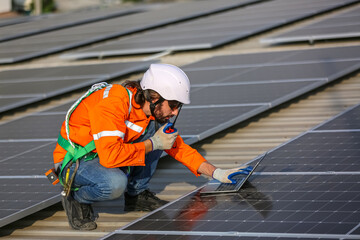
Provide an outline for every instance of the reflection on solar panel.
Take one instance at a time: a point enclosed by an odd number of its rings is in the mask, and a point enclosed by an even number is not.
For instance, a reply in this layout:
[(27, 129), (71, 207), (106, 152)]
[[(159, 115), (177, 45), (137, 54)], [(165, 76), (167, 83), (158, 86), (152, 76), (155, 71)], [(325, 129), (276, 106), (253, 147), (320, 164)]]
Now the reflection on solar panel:
[[(298, 96), (307, 91), (343, 76), (358, 69), (360, 65), (359, 61), (353, 61), (360, 57), (356, 47), (339, 47), (310, 51), (294, 51), (274, 52), (272, 58), (261, 57), (262, 53), (251, 55), (253, 60), (258, 59), (259, 61), (244, 65), (233, 59), (241, 59), (250, 55), (221, 56), (185, 66), (183, 69), (188, 73), (193, 84), (192, 89), (192, 104), (184, 107), (176, 123), (179, 130), (187, 143), (193, 143), (258, 114), (276, 105)], [(49, 169), (51, 165), (51, 151), (67, 109), (70, 103), (0, 125), (0, 150), (5, 150), (6, 154), (0, 157), (0, 169), (11, 169), (11, 163), (19, 162), (30, 155), (36, 157), (26, 160), (30, 163), (39, 161), (38, 170), (34, 170), (32, 174), (42, 174), (48, 160)], [(286, 58), (291, 59), (282, 63), (284, 69), (289, 66), (295, 67), (299, 65), (298, 72), (294, 71), (292, 75), (285, 75), (281, 80), (273, 81), (280, 76), (270, 74), (272, 65), (277, 70), (281, 61)], [(5, 174), (19, 174), (16, 179), (27, 177), (31, 180), (30, 172), (25, 166), (18, 171), (9, 171)], [(20, 209), (11, 216), (11, 220), (25, 216), (27, 210), (22, 208), (15, 201), (13, 209)], [(313, 74), (303, 75), (303, 72), (312, 72), (313, 68), (311, 66), (316, 63), (321, 71), (313, 71)], [(10, 216), (4, 216), (0, 221), (1, 226), (10, 222)], [(303, 59), (314, 62), (313, 64), (302, 63)], [(48, 77), (50, 72), (43, 72), (41, 76)], [(45, 206), (48, 202), (45, 197), (41, 201)], [(348, 54), (336, 55), (337, 51), (342, 51)], [(229, 199), (222, 203), (224, 207), (229, 204)], [(182, 221), (186, 226), (194, 221)], [(235, 63), (240, 65), (222, 64), (225, 62)], [(12, 180), (13, 176), (4, 175), (4, 177)], [(219, 222), (214, 223), (209, 220), (209, 224), (220, 225)], [(17, 77), (17, 72), (12, 72), (12, 77)], [(169, 227), (166, 223), (160, 222), (165, 228)], [(59, 195), (54, 189), (54, 198)], [(219, 74), (212, 73), (219, 68)], [(296, 59), (296, 55), (300, 56), (301, 61)], [(208, 61), (210, 67), (204, 67)], [(187, 213), (190, 215), (199, 213), (195, 212)], [(247, 205), (243, 201), (240, 206)], [(43, 162), (40, 158), (47, 158)], [(255, 72), (262, 73), (257, 76)], [(253, 71), (255, 66), (258, 71)], [(17, 192), (17, 187), (12, 191)], [(181, 203), (187, 204), (187, 200)], [(239, 221), (231, 224), (239, 224)], [(218, 59), (220, 64), (216, 64)], [(264, 78), (267, 74), (269, 78)], [(0, 198), (5, 197), (0, 194)], [(238, 74), (235, 69), (239, 70)]]
[(36, 18), (35, 21), (18, 24), (16, 26), (12, 26), (0, 28), (0, 42), (28, 36), (45, 32), (78, 25), (93, 22), (135, 13), (146, 10), (139, 7), (138, 8), (126, 9), (113, 8), (93, 9), (87, 9), (76, 11), (60, 14), (54, 14), (41, 16)]
[(293, 42), (308, 41), (311, 43), (318, 40), (323, 40), (345, 38), (349, 38), (360, 37), (360, 6), (349, 9), (344, 13), (334, 15), (323, 20), (292, 30), (286, 32), (281, 34), (266, 38), (260, 40), (261, 43), (270, 44), (288, 43)]
[(75, 59), (104, 56), (108, 56), (171, 51), (201, 49), (207, 49), (212, 48), (237, 40), (277, 27), (308, 17), (355, 2), (351, 0), (319, 0), (315, 1), (309, 0), (294, 1), (282, 0), (274, 0), (223, 13), (168, 27), (127, 38), (114, 41), (98, 46), (62, 55), (64, 59)]
[(140, 239), (144, 240), (171, 239), (341, 239), (360, 239), (360, 164), (358, 160), (360, 156), (360, 129), (355, 127), (359, 127), (360, 105), (351, 109), (318, 127), (271, 151), (260, 165), (258, 174), (251, 176), (247, 186), (234, 194), (205, 196), (200, 196), (197, 190), (126, 226), (105, 237), (104, 239)]
[(69, 66), (61, 67), (42, 68), (32, 69), (19, 69), (0, 72), (0, 112), (2, 112), (32, 103), (64, 93), (84, 87), (89, 86), (97, 82), (105, 81), (134, 72), (146, 69), (152, 62), (126, 62), (124, 63), (114, 63), (90, 65)]
[(152, 11), (120, 17), (115, 17), (110, 19), (59, 30), (40, 34), (21, 39), (16, 39), (9, 42), (0, 43), (0, 64), (11, 63), (25, 60), (89, 44), (121, 36), (148, 29), (205, 15), (233, 8), (260, 1), (261, 0), (225, 0), (221, 1), (215, 0), (210, 0), (206, 1), (197, 1), (183, 2), (171, 4), (161, 4)]

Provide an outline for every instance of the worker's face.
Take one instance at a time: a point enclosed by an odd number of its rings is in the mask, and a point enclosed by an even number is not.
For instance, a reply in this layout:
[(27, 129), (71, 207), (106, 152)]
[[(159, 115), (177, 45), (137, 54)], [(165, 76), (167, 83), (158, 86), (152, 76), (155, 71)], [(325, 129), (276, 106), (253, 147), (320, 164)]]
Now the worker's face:
[(179, 113), (179, 108), (181, 104), (179, 102), (175, 101), (169, 101), (165, 100), (165, 101), (155, 107), (155, 109), (154, 113), (156, 118), (158, 119), (159, 123), (167, 123), (169, 120), (171, 118)]

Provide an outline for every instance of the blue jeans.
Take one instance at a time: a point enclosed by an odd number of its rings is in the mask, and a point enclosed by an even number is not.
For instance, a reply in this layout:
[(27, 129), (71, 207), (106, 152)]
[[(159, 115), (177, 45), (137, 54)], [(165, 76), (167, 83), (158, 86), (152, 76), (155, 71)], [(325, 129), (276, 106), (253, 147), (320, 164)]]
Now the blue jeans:
[[(149, 182), (155, 172), (158, 161), (162, 153), (160, 150), (156, 150), (145, 155), (145, 162), (146, 166), (140, 166), (130, 167), (130, 173), (128, 177), (122, 169), (128, 169), (126, 168), (106, 168), (101, 165), (98, 158), (88, 161), (80, 160), (80, 165), (74, 178), (73, 187), (79, 189), (73, 192), (73, 196), (75, 200), (81, 203), (88, 204), (99, 201), (110, 200), (118, 198), (123, 194), (126, 189), (129, 195), (136, 195), (149, 188)], [(155, 122), (150, 120), (146, 133), (144, 134), (134, 142), (142, 142), (154, 135), (155, 131)], [(75, 163), (70, 168), (70, 175), (74, 171)], [(64, 176), (66, 172), (66, 168), (65, 168), (62, 175)]]

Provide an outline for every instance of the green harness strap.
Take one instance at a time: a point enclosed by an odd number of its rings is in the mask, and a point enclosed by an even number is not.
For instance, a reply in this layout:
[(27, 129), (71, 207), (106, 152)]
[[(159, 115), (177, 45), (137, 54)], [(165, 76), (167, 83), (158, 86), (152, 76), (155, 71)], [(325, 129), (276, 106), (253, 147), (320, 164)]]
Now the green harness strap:
[(91, 152), (96, 149), (95, 145), (94, 140), (93, 140), (85, 146), (83, 147), (79, 145), (76, 145), (75, 150), (70, 144), (70, 143), (59, 134), (58, 139), (58, 143), (61, 147), (67, 151), (67, 152), (63, 160), (63, 161), (59, 175), (59, 179), (61, 184), (64, 185), (62, 179), (62, 172), (68, 163), (71, 161), (75, 163), (77, 159), (83, 158), (85, 155), (84, 161), (87, 161), (92, 160), (97, 157), (97, 153)]

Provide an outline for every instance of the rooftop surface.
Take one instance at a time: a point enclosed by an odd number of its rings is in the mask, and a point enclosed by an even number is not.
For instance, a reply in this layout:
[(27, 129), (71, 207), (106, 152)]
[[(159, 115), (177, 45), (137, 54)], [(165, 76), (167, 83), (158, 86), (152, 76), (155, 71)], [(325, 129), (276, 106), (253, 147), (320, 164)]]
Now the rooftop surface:
[[(220, 168), (229, 168), (238, 166), (302, 133), (348, 108), (360, 102), (360, 73), (355, 73), (310, 92), (259, 115), (227, 129), (193, 145), (208, 160)], [(120, 200), (95, 204), (95, 210), (99, 212), (98, 227), (95, 231), (87, 232), (74, 231), (69, 228), (65, 214), (60, 204), (56, 204), (22, 219), (0, 228), (0, 239), (70, 239), (97, 239), (147, 214), (143, 212), (123, 213), (123, 198), (118, 199)], [(343, 40), (321, 41), (311, 45), (307, 43), (295, 43), (286, 45), (268, 46), (259, 44), (260, 39), (292, 29), (296, 27), (311, 23), (353, 7), (352, 6), (328, 13), (239, 41), (224, 46), (209, 50), (180, 52), (159, 57), (160, 62), (181, 66), (213, 56), (249, 53), (309, 49), (340, 46), (351, 46), (360, 44), (359, 39)], [(181, 196), (190, 192), (206, 183), (209, 179), (202, 177), (196, 177), (180, 164), (171, 158), (166, 157), (161, 160), (157, 171), (151, 182), (151, 190), (157, 193), (158, 197), (171, 201), (177, 199)], [(27, 115), (40, 110), (59, 105), (72, 99), (76, 99), (83, 93), (84, 89), (69, 93), (5, 114), (0, 119), (2, 123)], [(49, 56), (17, 64), (0, 66), (1, 70), (69, 65), (68, 61), (59, 59), (59, 53)], [(101, 63), (123, 61), (134, 61), (147, 59), (150, 55), (131, 56), (84, 60), (70, 63), (74, 65), (80, 64)], [(111, 82), (119, 83), (127, 79), (134, 80), (141, 77), (141, 73), (129, 75)], [(48, 161), (52, 161), (51, 155)]]

